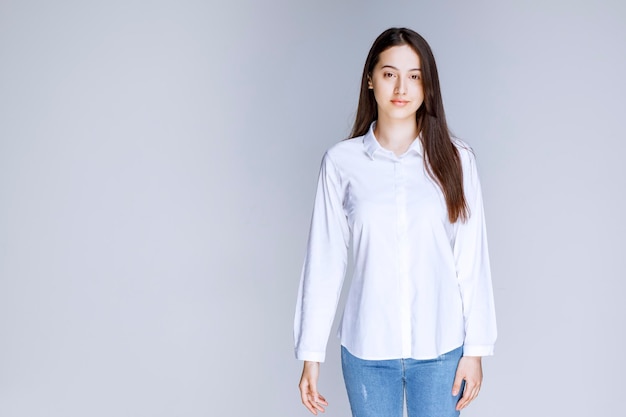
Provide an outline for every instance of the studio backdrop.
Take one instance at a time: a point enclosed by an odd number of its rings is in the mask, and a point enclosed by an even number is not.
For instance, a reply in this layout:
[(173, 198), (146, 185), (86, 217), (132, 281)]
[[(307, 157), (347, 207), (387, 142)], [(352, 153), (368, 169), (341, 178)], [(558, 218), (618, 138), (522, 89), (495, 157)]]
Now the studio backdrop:
[[(625, 363), (622, 352), (624, 332), (626, 172), (623, 116), (626, 91), (626, 7), (620, 1), (319, 1), (68, 1), (0, 1), (0, 415), (4, 417), (51, 417), (306, 416), (297, 387), (302, 365), (293, 357), (293, 314), (320, 162), (325, 149), (348, 136), (355, 113), (362, 66), (373, 39), (388, 26), (407, 26), (421, 33), (433, 48), (439, 69), (448, 121), (453, 133), (474, 147), (483, 188), (499, 331), (495, 357), (484, 359), (485, 381), (480, 395), (463, 416), (499, 417), (619, 415)], [(332, 331), (319, 387), (330, 403), (326, 417), (350, 415), (339, 363), (339, 345)]]

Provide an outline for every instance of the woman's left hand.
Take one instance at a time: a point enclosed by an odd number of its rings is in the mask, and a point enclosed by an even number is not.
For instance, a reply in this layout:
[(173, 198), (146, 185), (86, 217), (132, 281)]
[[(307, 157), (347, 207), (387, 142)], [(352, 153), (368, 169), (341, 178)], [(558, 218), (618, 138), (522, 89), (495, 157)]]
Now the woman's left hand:
[(463, 380), (465, 380), (465, 385), (462, 397), (459, 400), (456, 407), (456, 410), (460, 410), (466, 407), (470, 402), (476, 398), (479, 392), (482, 381), (482, 366), (481, 357), (477, 356), (465, 356), (460, 359), (457, 369), (452, 391), (452, 395), (455, 396), (459, 394)]

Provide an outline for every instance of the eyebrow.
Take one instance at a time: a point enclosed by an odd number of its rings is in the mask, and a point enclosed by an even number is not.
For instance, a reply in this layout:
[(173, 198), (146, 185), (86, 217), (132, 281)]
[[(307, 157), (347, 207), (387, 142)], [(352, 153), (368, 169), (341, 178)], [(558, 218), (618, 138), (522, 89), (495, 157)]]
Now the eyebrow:
[[(394, 70), (399, 71), (398, 68), (395, 67), (391, 65), (383, 65), (381, 68), (381, 69), (386, 68), (390, 68)], [(421, 71), (421, 68), (412, 68), (414, 69), (410, 69), (409, 71)]]

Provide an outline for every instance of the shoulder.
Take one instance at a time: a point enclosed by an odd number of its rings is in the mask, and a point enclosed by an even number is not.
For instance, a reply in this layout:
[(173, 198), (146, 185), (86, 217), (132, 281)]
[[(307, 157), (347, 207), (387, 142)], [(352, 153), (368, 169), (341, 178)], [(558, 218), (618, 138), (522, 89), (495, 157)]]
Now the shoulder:
[(474, 151), (470, 145), (466, 142), (460, 139), (456, 138), (452, 138), (452, 141), (456, 148), (459, 154), (463, 168), (466, 169), (475, 169), (475, 159), (476, 159)]
[(333, 145), (327, 149), (322, 160), (325, 162), (329, 161), (339, 167), (346, 164), (353, 158), (363, 152), (363, 136), (343, 140)]
[(352, 138), (342, 140), (334, 145), (327, 149), (326, 154), (330, 154), (333, 158), (335, 156), (340, 157), (345, 154), (354, 152), (355, 149), (362, 149), (363, 145), (363, 136)]
[(452, 137), (452, 142), (455, 146), (459, 153), (462, 159), (474, 158), (475, 157), (474, 152), (471, 146), (466, 142), (458, 138)]
[(459, 153), (463, 174), (464, 182), (475, 187), (478, 183), (478, 172), (475, 153), (471, 146), (467, 143), (457, 138), (451, 138)]

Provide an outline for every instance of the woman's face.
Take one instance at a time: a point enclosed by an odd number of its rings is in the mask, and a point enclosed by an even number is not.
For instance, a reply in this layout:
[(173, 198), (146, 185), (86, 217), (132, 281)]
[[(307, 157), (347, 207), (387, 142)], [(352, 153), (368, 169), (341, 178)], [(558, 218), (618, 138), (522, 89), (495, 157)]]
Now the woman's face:
[(414, 50), (408, 45), (401, 45), (389, 48), (382, 52), (369, 80), (369, 88), (373, 90), (378, 109), (378, 117), (385, 119), (403, 120), (412, 117), (415, 121), (415, 114), (424, 101), (424, 93), (422, 83), (422, 75), (420, 58)]

